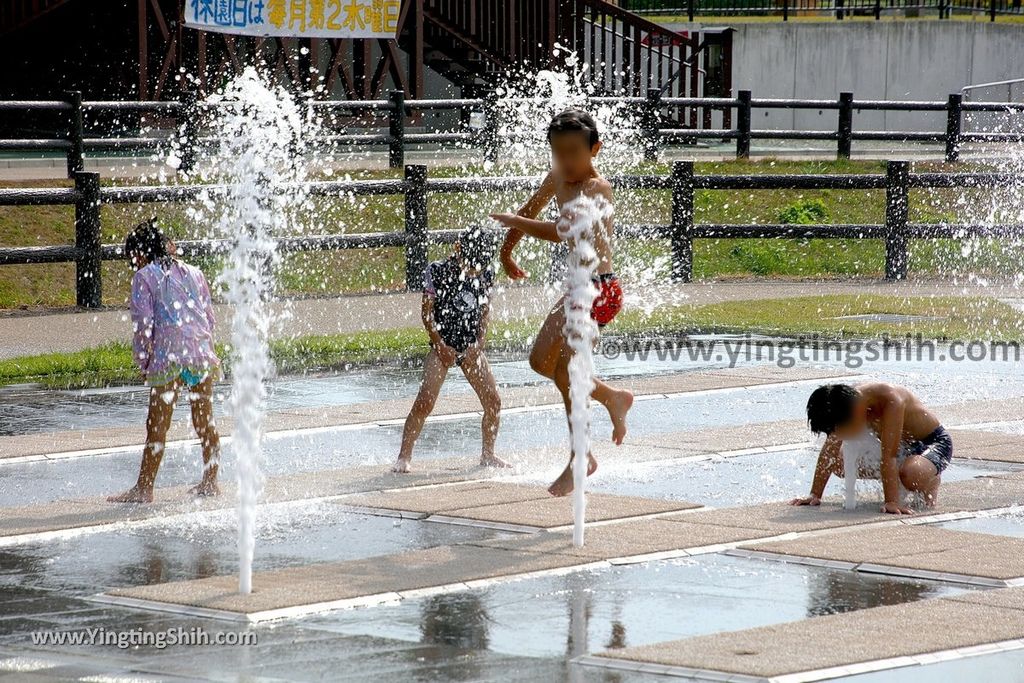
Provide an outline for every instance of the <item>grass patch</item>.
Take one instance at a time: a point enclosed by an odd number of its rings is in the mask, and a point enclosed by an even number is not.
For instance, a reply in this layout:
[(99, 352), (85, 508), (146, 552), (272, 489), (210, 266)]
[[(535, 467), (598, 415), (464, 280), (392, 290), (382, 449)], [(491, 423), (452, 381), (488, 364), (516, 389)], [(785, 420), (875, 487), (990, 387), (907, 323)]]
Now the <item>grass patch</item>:
[[(981, 297), (898, 297), (878, 295), (832, 295), (777, 299), (732, 301), (706, 305), (666, 306), (649, 315), (627, 309), (608, 330), (609, 335), (632, 338), (682, 335), (694, 333), (750, 333), (792, 338), (817, 336), (830, 339), (899, 339), (918, 335), (927, 340), (975, 340), (1015, 342), (1022, 338), (1018, 311), (996, 299)], [(270, 350), (280, 375), (346, 369), (352, 366), (401, 362), (420, 358), (428, 351), (428, 337), (420, 327), (346, 334), (309, 336), (273, 341)], [(0, 361), (0, 385), (35, 382), (49, 388), (80, 388), (139, 383), (129, 344), (117, 343), (72, 353), (47, 354)], [(491, 349), (522, 350), (530, 344), (541, 321), (535, 320), (513, 324), (495, 323), (488, 334)], [(895, 323), (837, 319), (843, 316), (870, 314), (883, 313), (935, 317), (931, 320)], [(225, 359), (230, 356), (221, 348), (218, 354)]]
[[(854, 338), (859, 339), (904, 338), (908, 335), (929, 340), (971, 340), (1018, 341), (1021, 336), (1021, 323), (1016, 309), (993, 298), (981, 297), (897, 297), (878, 295), (829, 295), (777, 299), (730, 301), (707, 305), (665, 307), (648, 316), (626, 312), (622, 327), (623, 331), (668, 334), (705, 332), (762, 334), (791, 338), (816, 335), (827, 338)], [(845, 316), (883, 313), (936, 318), (903, 322), (883, 322), (841, 319)]]

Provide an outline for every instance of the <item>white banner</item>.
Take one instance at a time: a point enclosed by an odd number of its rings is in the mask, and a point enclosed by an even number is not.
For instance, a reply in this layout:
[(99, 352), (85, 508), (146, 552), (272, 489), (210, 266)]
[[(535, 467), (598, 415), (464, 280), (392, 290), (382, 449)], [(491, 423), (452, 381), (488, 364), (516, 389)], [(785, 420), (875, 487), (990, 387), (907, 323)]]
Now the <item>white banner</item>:
[(395, 38), (402, 0), (186, 0), (185, 25), (199, 30), (258, 36), (349, 38)]

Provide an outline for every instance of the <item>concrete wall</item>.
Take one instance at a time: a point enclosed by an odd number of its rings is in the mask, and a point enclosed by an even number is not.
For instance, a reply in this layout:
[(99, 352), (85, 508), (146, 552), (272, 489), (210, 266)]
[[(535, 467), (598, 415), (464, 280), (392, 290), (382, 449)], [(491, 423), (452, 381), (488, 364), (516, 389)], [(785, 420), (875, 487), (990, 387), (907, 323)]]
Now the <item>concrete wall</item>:
[[(733, 80), (735, 90), (750, 89), (756, 97), (837, 99), (840, 91), (852, 91), (857, 99), (945, 100), (965, 85), (1024, 77), (1024, 26), (990, 24), (981, 22), (911, 20), (878, 22), (735, 24)], [(944, 130), (945, 118), (941, 113), (860, 112), (854, 114), (854, 130)], [(836, 111), (754, 110), (754, 128), (836, 129)], [(678, 30), (694, 25), (678, 25)], [(998, 99), (1006, 100), (1005, 90)]]

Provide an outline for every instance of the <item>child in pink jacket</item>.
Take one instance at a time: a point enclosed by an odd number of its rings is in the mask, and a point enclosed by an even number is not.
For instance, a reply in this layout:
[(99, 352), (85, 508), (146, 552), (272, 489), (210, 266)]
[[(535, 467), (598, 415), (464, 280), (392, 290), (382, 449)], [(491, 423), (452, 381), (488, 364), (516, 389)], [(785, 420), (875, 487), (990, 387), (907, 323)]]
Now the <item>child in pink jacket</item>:
[(200, 270), (179, 260), (168, 253), (169, 242), (152, 220), (136, 227), (126, 238), (125, 253), (136, 272), (133, 278), (130, 307), (133, 324), (133, 356), (150, 391), (146, 441), (137, 484), (125, 492), (107, 499), (112, 502), (152, 502), (154, 483), (162, 458), (175, 404), (181, 391), (187, 391), (191, 406), (192, 422), (202, 447), (204, 467), (202, 480), (190, 490), (197, 495), (216, 495), (219, 454), (219, 437), (213, 418), (212, 394), (220, 363), (214, 351), (213, 327), (215, 323), (209, 287)]

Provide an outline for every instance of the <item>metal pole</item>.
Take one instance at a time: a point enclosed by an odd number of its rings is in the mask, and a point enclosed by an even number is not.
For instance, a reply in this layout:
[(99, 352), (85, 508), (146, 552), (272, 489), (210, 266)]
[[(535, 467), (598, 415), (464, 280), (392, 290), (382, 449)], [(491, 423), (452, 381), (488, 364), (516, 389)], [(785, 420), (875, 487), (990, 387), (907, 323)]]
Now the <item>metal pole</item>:
[(788, 22), (789, 14), (789, 0), (783, 0), (783, 20)]
[(963, 97), (960, 93), (949, 94), (947, 102), (947, 124), (945, 144), (945, 158), (946, 162), (951, 163), (958, 161), (960, 152), (961, 138), (962, 101)]
[(841, 92), (839, 100), (838, 131), (838, 147), (837, 154), (840, 159), (850, 159), (852, 151), (853, 104), (853, 93), (849, 92)]
[(94, 172), (90, 173), (80, 171), (74, 174), (75, 187), (77, 194), (75, 206), (76, 290), (76, 302), (78, 306), (88, 308), (99, 308), (102, 304), (102, 281), (100, 201), (100, 175)]
[(199, 110), (197, 106), (198, 97), (194, 90), (189, 89), (182, 92), (181, 97), (182, 108), (181, 113), (182, 119), (180, 127), (181, 131), (180, 148), (181, 157), (179, 170), (184, 173), (189, 173), (194, 168), (197, 157), (198, 122), (197, 117)]
[(405, 163), (404, 151), (405, 121), (406, 110), (405, 103), (405, 93), (401, 90), (392, 90), (389, 95), (390, 102), (389, 119), (389, 168), (402, 168)]
[(405, 192), (406, 276), (406, 286), (408, 291), (422, 291), (424, 275), (427, 264), (427, 242), (428, 238), (427, 193), (426, 187), (427, 169), (426, 165), (406, 165), (405, 170), (405, 178), (407, 185)]
[(74, 178), (76, 173), (84, 171), (84, 129), (83, 118), (82, 95), (80, 91), (65, 91), (65, 100), (71, 107), (69, 117), (68, 140), (70, 144), (67, 154), (67, 172), (69, 178)]
[(736, 144), (736, 157), (742, 159), (748, 159), (750, 155), (751, 139), (751, 121), (752, 117), (751, 104), (751, 91), (747, 90), (740, 90), (737, 94), (738, 105), (737, 110), (737, 120), (738, 134)]
[(688, 16), (688, 21), (693, 22), (695, 17), (696, 9), (696, 0), (688, 0), (688, 10), (687, 8)]
[(888, 161), (886, 169), (886, 214), (885, 218), (886, 238), (886, 253), (885, 278), (889, 281), (906, 280), (908, 273), (909, 260), (908, 249), (908, 210), (909, 188), (909, 161)]
[(660, 126), (661, 93), (660, 89), (652, 89), (647, 91), (641, 117), (641, 121), (644, 138), (644, 157), (646, 161), (657, 161), (659, 148), (660, 138), (659, 130)]
[(496, 90), (489, 90), (486, 94), (484, 101), (484, 126), (482, 134), (484, 149), (484, 160), (490, 162), (497, 162), (499, 146), (498, 120), (499, 116), (498, 109), (498, 96)]
[(672, 169), (672, 193), (671, 250), (672, 254), (671, 265), (671, 277), (674, 282), (691, 282), (693, 268), (692, 233), (694, 214), (694, 161), (680, 161), (674, 163)]

